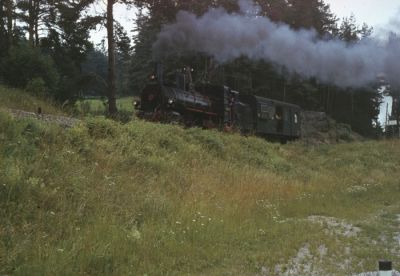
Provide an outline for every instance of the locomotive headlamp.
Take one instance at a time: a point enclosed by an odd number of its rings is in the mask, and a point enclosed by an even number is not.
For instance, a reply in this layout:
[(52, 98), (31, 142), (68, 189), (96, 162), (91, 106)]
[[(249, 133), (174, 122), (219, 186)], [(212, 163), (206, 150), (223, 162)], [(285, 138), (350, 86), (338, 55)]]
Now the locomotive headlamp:
[(172, 105), (174, 102), (174, 100), (173, 99), (169, 99), (168, 102), (168, 104)]
[(141, 103), (139, 102), (141, 101), (134, 101), (134, 103), (133, 103), (135, 108), (139, 108)]

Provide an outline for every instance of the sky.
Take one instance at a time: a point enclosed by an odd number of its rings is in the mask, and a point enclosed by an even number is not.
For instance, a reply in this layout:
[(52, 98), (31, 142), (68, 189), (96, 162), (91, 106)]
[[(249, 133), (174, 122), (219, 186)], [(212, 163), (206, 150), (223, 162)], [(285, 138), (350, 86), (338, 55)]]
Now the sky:
[(335, 14), (340, 18), (350, 16), (353, 12), (356, 17), (357, 21), (361, 23), (364, 22), (371, 26), (375, 28), (386, 25), (391, 18), (396, 15), (400, 8), (400, 0), (325, 0), (325, 2), (331, 6), (331, 11)]

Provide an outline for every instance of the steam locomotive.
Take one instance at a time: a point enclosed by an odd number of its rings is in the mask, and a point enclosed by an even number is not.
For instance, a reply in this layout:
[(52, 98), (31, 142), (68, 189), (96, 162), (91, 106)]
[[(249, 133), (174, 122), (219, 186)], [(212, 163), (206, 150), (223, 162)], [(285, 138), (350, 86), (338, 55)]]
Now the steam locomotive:
[(301, 110), (299, 106), (288, 103), (251, 95), (242, 94), (226, 86), (207, 84), (209, 83), (194, 85), (191, 79), (190, 68), (184, 73), (177, 74), (175, 86), (165, 85), (163, 80), (162, 71), (152, 76), (152, 80), (143, 90), (140, 97), (140, 101), (134, 102), (138, 117), (149, 121), (169, 123), (179, 123), (189, 127), (193, 126), (207, 128), (215, 128), (227, 131), (238, 131), (244, 134), (253, 134), (271, 139), (278, 139), (282, 141), (293, 140), (301, 136)]

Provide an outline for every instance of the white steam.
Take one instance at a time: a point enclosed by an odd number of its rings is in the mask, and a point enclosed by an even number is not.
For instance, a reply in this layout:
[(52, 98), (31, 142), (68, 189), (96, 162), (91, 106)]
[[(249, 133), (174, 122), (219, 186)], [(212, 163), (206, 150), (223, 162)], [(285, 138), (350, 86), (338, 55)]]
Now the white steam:
[[(211, 56), (220, 63), (228, 62), (243, 56), (247, 57), (252, 60), (265, 60), (284, 67), (290, 72), (294, 72), (306, 78), (315, 77), (323, 82), (332, 83), (342, 87), (360, 87), (376, 81), (378, 75), (383, 73), (393, 86), (400, 86), (400, 40), (394, 35), (385, 42), (370, 39), (366, 39), (354, 45), (349, 45), (339, 40), (320, 40), (315, 31), (309, 30), (296, 31), (284, 24), (278, 24), (265, 17), (258, 16), (260, 9), (249, 0), (240, 0), (239, 5), (241, 9), (240, 13), (230, 14), (222, 8), (212, 9), (200, 17), (188, 12), (182, 11), (177, 14), (176, 23), (164, 26), (153, 46), (156, 59), (172, 54), (182, 54), (188, 52), (200, 52)], [(392, 26), (397, 26), (396, 22), (392, 22)]]

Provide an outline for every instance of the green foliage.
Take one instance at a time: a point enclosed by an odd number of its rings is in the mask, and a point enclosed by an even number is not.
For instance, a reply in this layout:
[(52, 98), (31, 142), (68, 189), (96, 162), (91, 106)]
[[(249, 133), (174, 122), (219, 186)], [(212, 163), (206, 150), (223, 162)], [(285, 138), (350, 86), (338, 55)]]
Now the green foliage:
[(116, 51), (117, 59), (116, 63), (117, 77), (117, 95), (131, 95), (129, 87), (130, 79), (129, 70), (131, 59), (131, 41), (125, 29), (119, 24), (115, 24), (116, 42)]
[(338, 35), (340, 39), (349, 43), (353, 42), (353, 43), (358, 41), (361, 39), (369, 37), (372, 33), (372, 27), (369, 27), (365, 22), (360, 28), (357, 24), (356, 19), (354, 15), (349, 16), (351, 17), (345, 18), (344, 18), (338, 31)]
[(330, 6), (323, 1), (315, 0), (302, 0), (304, 1), (288, 0), (288, 6), (290, 7), (288, 11), (289, 15), (286, 19), (289, 25), (297, 29), (303, 28), (310, 29), (315, 29), (318, 34), (322, 35), (331, 34), (335, 32), (337, 27), (336, 24), (338, 20), (334, 14), (330, 10)]
[(106, 54), (102, 51), (98, 49), (93, 49), (88, 52), (87, 58), (82, 65), (82, 73), (89, 77), (88, 80), (89, 84), (87, 85), (85, 90), (82, 96), (105, 96), (106, 94), (107, 82), (106, 84), (108, 67), (107, 62), (107, 58)]
[(40, 78), (35, 78), (29, 81), (24, 89), (28, 92), (37, 97), (42, 97), (46, 95), (47, 91), (47, 89), (45, 83), (43, 79), (39, 77)]
[(90, 136), (96, 139), (103, 139), (116, 137), (119, 133), (118, 131), (119, 131), (118, 125), (114, 122), (110, 120), (106, 120), (99, 118), (94, 118), (92, 119), (88, 119), (87, 124), (88, 132)]
[(59, 79), (59, 75), (51, 57), (48, 56), (41, 53), (39, 49), (30, 47), (26, 43), (22, 43), (19, 45), (11, 48), (9, 54), (5, 59), (3, 64), (7, 64), (7, 66), (2, 66), (4, 79), (7, 84), (16, 87), (25, 88), (33, 79), (42, 79), (44, 83), (43, 84), (48, 88), (50, 93), (54, 93), (57, 87)]

